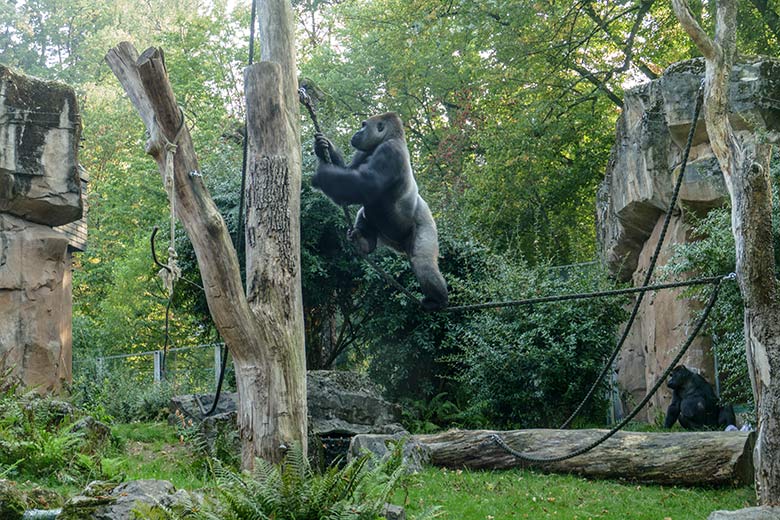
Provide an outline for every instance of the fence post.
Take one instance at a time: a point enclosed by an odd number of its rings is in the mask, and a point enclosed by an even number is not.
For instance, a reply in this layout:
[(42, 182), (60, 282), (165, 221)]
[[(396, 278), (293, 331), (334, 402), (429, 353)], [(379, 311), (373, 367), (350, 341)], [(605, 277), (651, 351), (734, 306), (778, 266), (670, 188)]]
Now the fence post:
[(215, 343), (214, 348), (214, 369), (215, 385), (219, 384), (220, 371), (222, 362), (222, 352), (221, 345)]
[(162, 379), (162, 356), (163, 352), (158, 350), (153, 352), (154, 370), (154, 382), (159, 383)]

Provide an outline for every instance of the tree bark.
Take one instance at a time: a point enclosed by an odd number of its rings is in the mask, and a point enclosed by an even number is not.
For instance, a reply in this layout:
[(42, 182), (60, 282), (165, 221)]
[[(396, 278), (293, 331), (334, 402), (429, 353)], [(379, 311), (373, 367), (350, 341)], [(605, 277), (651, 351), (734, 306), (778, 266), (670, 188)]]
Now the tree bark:
[[(248, 112), (251, 118), (266, 116), (255, 107), (266, 106), (280, 113), (269, 121), (249, 120), (250, 138), (258, 140), (275, 134), (275, 142), (253, 142), (248, 196), (252, 226), (246, 226), (247, 236), (253, 238), (248, 249), (251, 300), (244, 294), (237, 257), (226, 226), (200, 176), (197, 160), (186, 124), (182, 128), (174, 157), (175, 210), (193, 245), (198, 262), (211, 315), (234, 360), (239, 396), (238, 424), (241, 438), (243, 468), (252, 468), (256, 456), (278, 463), (293, 441), (306, 446), (306, 401), (299, 263), (299, 213), (300, 157), (296, 104), (286, 101), (289, 79), (281, 80), (283, 65), (262, 63), (247, 72), (248, 80), (267, 73), (275, 86), (267, 99), (252, 91)], [(139, 58), (132, 44), (122, 43), (107, 53), (106, 60), (138, 111), (151, 137), (147, 149), (163, 173), (166, 161), (165, 143), (174, 139), (181, 123), (180, 112), (167, 76), (162, 51), (151, 47)], [(287, 4), (286, 0), (273, 0), (274, 5)]]
[(674, 485), (743, 485), (753, 482), (752, 450), (756, 434), (739, 432), (678, 432), (671, 433), (619, 432), (592, 451), (565, 461), (547, 464), (530, 463), (519, 460), (497, 445), (489, 436), (497, 432), (513, 449), (539, 457), (551, 457), (564, 455), (599, 438), (607, 430), (555, 430), (535, 429), (503, 432), (456, 430), (430, 435), (417, 435), (413, 438), (428, 448), (432, 465), (450, 468), (492, 469), (507, 469), (519, 467), (532, 467), (548, 472), (569, 474), (573, 473), (592, 478), (628, 479), (632, 481)]
[(679, 20), (706, 59), (704, 86), (704, 115), (710, 144), (722, 170), (732, 205), (732, 229), (736, 245), (736, 272), (744, 303), (744, 328), (747, 360), (758, 416), (758, 435), (755, 449), (756, 485), (760, 502), (764, 505), (780, 505), (780, 308), (778, 304), (771, 222), (771, 191), (769, 173), (770, 145), (762, 127), (750, 121), (739, 120), (738, 132), (730, 120), (728, 90), (736, 49), (736, 21), (737, 9), (735, 0), (722, 0), (717, 3), (715, 35), (712, 40), (692, 17), (685, 0), (673, 0), (673, 6)]

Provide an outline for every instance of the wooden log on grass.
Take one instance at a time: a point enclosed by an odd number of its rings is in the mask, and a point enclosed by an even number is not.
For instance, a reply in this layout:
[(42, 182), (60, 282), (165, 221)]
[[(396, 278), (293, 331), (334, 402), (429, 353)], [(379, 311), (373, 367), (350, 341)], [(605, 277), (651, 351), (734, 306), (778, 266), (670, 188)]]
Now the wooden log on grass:
[(685, 485), (746, 485), (753, 483), (754, 473), (752, 457), (755, 434), (742, 432), (619, 432), (592, 451), (564, 461), (552, 463), (529, 463), (516, 458), (499, 446), (491, 436), (498, 433), (512, 449), (537, 457), (551, 458), (567, 454), (600, 438), (607, 430), (588, 429), (582, 430), (529, 429), (500, 432), (483, 430), (453, 430), (437, 434), (415, 435), (413, 439), (428, 447), (431, 465), (448, 468), (503, 469), (530, 467), (552, 473), (572, 473), (592, 478), (625, 479), (638, 482)]

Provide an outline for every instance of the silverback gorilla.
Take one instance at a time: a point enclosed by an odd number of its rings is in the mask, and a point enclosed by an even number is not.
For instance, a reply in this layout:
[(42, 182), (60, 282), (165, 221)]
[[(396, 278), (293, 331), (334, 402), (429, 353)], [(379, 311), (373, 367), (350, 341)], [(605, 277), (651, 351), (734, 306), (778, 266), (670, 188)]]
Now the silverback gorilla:
[[(407, 255), (424, 295), (422, 306), (428, 310), (439, 310), (448, 305), (447, 285), (438, 268), (438, 244), (437, 229), (428, 205), (420, 196), (413, 174), (401, 119), (394, 113), (384, 113), (362, 122), (362, 128), (355, 133), (350, 142), (356, 150), (350, 164), (346, 165), (342, 155), (322, 133), (315, 134), (314, 152), (319, 159), (319, 165), (311, 183), (339, 205), (362, 204), (349, 237), (363, 253), (371, 253), (379, 242)], [(326, 150), (330, 152), (331, 164), (326, 161)]]
[(718, 426), (724, 427), (730, 424), (737, 424), (732, 405), (718, 406), (718, 400), (710, 384), (701, 376), (693, 372), (683, 365), (678, 365), (671, 373), (667, 386), (673, 390), (672, 401), (668, 408), (664, 428), (671, 428), (678, 419), (683, 428), (690, 430)]

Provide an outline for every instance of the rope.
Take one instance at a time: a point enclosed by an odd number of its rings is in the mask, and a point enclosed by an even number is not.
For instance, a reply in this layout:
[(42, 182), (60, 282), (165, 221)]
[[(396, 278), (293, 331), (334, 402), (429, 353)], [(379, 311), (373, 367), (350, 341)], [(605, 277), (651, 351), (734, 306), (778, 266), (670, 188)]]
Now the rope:
[(498, 302), (492, 302), (444, 308), (439, 312), (463, 312), (496, 308), (524, 306), (547, 303), (618, 296), (637, 293), (641, 293), (665, 289), (704, 285), (710, 285), (723, 278), (722, 276), (714, 276), (645, 286), (595, 292), (577, 293)]
[(150, 239), (153, 260), (160, 268), (158, 275), (161, 279), (168, 293), (168, 300), (166, 305), (164, 342), (163, 355), (161, 361), (161, 373), (165, 375), (168, 349), (170, 344), (170, 317), (176, 282), (181, 276), (181, 269), (177, 261), (178, 256), (175, 247), (175, 221), (176, 217), (175, 206), (176, 197), (175, 188), (175, 181), (174, 158), (178, 146), (178, 142), (185, 126), (185, 116), (182, 108), (180, 106), (180, 123), (173, 140), (170, 142), (158, 126), (156, 130), (156, 137), (163, 141), (165, 157), (164, 164), (164, 182), (170, 205), (170, 240), (168, 250), (168, 259), (167, 264), (162, 264), (157, 257), (155, 247), (155, 236), (159, 229), (156, 225), (154, 228)]
[(732, 280), (736, 278), (733, 273), (722, 278), (718, 278), (713, 284), (713, 288), (706, 306), (695, 327), (676, 356), (659, 379), (638, 405), (617, 425), (597, 440), (566, 455), (546, 458), (533, 456), (516, 450), (507, 444), (505, 440), (497, 433), (491, 434), (490, 439), (507, 452), (520, 460), (537, 463), (553, 463), (576, 457), (594, 449), (614, 435), (633, 419), (667, 379), (671, 372), (677, 365), (692, 343), (705, 323), (716, 302), (722, 280)]
[[(646, 275), (641, 287), (645, 288), (649, 286), (662, 246), (666, 236), (682, 183), (702, 104), (703, 82), (702, 82), (696, 95), (696, 99), (691, 126), (688, 136), (681, 163), (680, 173), (677, 179), (656, 247), (650, 261)], [(561, 425), (560, 429), (567, 428), (589, 400), (600, 385), (606, 375), (611, 369), (629, 334), (638, 312), (646, 291), (644, 290), (639, 292), (628, 321), (617, 344), (596, 380), (591, 387), (586, 395), (568, 419)]]

